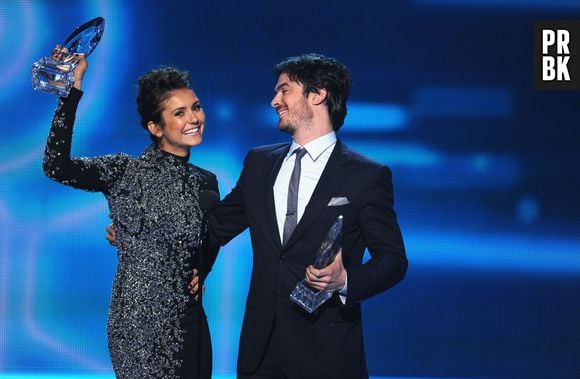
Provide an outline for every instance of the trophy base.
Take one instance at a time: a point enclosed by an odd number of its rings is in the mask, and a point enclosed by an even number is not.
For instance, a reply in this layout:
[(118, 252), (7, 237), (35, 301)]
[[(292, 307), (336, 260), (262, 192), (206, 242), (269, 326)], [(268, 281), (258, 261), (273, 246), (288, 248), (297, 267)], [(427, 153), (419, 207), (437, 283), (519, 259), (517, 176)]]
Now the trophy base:
[(312, 313), (321, 305), (325, 302), (332, 297), (332, 292), (324, 291), (316, 291), (308, 287), (304, 280), (297, 284), (290, 296), (291, 301), (292, 301), (300, 306), (308, 312)]
[(32, 66), (32, 85), (34, 90), (50, 93), (63, 97), (67, 97), (74, 82), (74, 77), (73, 73), (74, 65), (68, 64), (45, 57), (36, 62)]

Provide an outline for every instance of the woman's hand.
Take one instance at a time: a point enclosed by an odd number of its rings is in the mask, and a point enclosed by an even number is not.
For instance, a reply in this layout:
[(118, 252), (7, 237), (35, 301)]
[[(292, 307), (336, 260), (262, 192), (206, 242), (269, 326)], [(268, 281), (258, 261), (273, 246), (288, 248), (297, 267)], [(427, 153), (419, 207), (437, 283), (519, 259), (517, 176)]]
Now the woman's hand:
[(74, 80), (74, 87), (80, 90), (82, 89), (82, 80), (86, 71), (88, 67), (88, 63), (84, 54), (69, 54), (68, 49), (57, 44), (53, 50), (51, 54), (51, 58), (55, 60), (62, 61), (63, 63), (70, 64), (77, 62), (73, 72)]
[(73, 72), (74, 78), (74, 82), (73, 86), (81, 91), (82, 85), (82, 80), (86, 71), (88, 67), (88, 63), (84, 54), (73, 54), (70, 62), (77, 61), (78, 63)]
[(57, 44), (53, 50), (52, 49), (51, 58), (54, 60), (60, 61), (64, 61), (65, 59), (68, 55), (68, 49), (65, 48)]

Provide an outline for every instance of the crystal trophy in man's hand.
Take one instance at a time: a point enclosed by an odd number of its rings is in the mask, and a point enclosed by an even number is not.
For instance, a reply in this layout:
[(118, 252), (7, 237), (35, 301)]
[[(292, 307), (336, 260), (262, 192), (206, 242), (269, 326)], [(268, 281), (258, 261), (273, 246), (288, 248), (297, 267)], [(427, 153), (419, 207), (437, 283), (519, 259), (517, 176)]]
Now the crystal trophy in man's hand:
[(74, 69), (78, 63), (74, 58), (75, 54), (83, 54), (87, 56), (92, 52), (100, 40), (104, 29), (104, 20), (101, 16), (87, 22), (80, 26), (71, 34), (66, 39), (58, 52), (49, 57), (45, 57), (36, 62), (32, 66), (32, 83), (33, 89), (54, 94), (65, 97), (69, 94), (70, 90), (74, 83), (74, 77), (73, 73)]
[[(340, 249), (340, 241), (342, 233), (343, 216), (339, 215), (336, 220), (329, 230), (326, 237), (322, 242), (315, 259), (313, 266), (318, 269), (322, 269), (332, 262), (334, 258)], [(318, 307), (331, 298), (333, 292), (325, 291), (318, 291), (309, 287), (305, 280), (301, 280), (290, 295), (290, 299), (310, 313), (314, 312)]]

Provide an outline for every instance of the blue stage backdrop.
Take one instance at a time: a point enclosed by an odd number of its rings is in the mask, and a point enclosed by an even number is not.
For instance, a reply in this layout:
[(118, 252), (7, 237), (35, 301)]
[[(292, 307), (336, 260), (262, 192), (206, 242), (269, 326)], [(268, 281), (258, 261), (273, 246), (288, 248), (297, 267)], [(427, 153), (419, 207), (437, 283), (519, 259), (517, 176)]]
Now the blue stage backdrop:
[[(105, 197), (62, 186), (44, 177), (40, 161), (57, 97), (31, 90), (30, 66), (66, 37), (73, 28), (98, 15), (106, 18), (106, 31), (90, 59), (73, 142), (73, 155), (88, 156), (120, 152), (137, 155), (150, 143), (135, 112), (136, 78), (155, 66), (170, 64), (189, 70), (208, 117), (204, 143), (192, 151), (191, 162), (216, 172), (223, 196), (234, 186), (249, 147), (289, 140), (276, 127), (276, 113), (269, 107), (275, 81), (270, 68), (284, 57), (313, 51), (337, 57), (351, 68), (354, 80), (347, 119), (338, 136), (352, 148), (392, 168), (397, 210), (411, 265), (405, 280), (390, 291), (366, 301), (363, 306), (366, 351), (370, 375), (388, 377), (457, 377), (580, 378), (580, 93), (576, 91), (538, 91), (533, 89), (532, 58), (533, 20), (580, 18), (580, 1), (441, 0), (391, 1), (296, 0), (283, 3), (268, 1), (82, 1), (2, 0), (0, 8), (0, 176), (0, 374), (112, 375), (106, 342), (106, 317), (117, 253), (103, 238), (109, 221)], [(234, 375), (240, 329), (252, 260), (248, 234), (244, 233), (222, 250), (208, 282), (205, 299), (214, 346), (214, 376)]]

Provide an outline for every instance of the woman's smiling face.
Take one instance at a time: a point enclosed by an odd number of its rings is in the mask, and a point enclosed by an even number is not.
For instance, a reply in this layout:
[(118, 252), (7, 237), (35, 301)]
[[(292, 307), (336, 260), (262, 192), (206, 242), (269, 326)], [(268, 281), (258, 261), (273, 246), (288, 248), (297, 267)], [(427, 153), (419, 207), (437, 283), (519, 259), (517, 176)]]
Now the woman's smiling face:
[(205, 116), (199, 100), (195, 93), (190, 89), (185, 88), (171, 91), (168, 98), (164, 101), (163, 108), (161, 115), (162, 120), (161, 125), (149, 122), (148, 127), (152, 134), (159, 138), (158, 147), (162, 150), (178, 156), (187, 156), (191, 147), (198, 145), (202, 142), (202, 136), (205, 124)]

